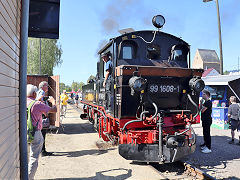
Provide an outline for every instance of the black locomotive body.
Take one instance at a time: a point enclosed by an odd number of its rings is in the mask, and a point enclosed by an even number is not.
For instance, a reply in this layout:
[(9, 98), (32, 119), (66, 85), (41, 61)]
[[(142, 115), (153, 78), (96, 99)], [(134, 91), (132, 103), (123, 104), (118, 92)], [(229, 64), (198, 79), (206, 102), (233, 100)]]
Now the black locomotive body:
[(110, 87), (108, 92), (103, 86), (105, 74), (105, 67), (104, 63), (100, 58), (97, 67), (97, 73), (95, 81), (83, 87), (83, 94), (84, 114), (80, 117), (89, 119), (94, 125), (98, 131), (101, 138), (107, 141), (114, 141), (119, 143), (119, 152), (124, 158), (132, 160), (154, 162), (173, 162), (195, 151), (195, 134), (190, 124), (195, 123), (198, 115), (198, 100), (200, 91), (205, 87), (201, 77), (203, 70), (190, 68), (190, 46), (180, 38), (174, 36), (157, 30), (158, 31), (136, 31), (124, 34), (118, 37), (112, 38), (109, 43), (99, 51), (99, 55), (106, 52), (110, 56), (112, 63), (112, 70), (111, 77), (108, 81)]

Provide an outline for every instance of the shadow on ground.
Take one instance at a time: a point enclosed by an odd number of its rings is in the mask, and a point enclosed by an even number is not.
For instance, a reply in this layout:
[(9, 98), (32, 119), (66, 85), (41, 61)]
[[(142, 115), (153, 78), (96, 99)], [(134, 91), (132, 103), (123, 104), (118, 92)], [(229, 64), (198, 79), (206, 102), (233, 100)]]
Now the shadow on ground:
[(96, 131), (94, 129), (92, 124), (88, 122), (84, 123), (78, 124), (77, 123), (71, 124), (64, 124), (63, 122), (64, 132), (60, 132), (64, 134), (69, 134), (69, 135), (73, 134), (77, 134), (92, 133), (96, 133)]
[(51, 156), (59, 156), (74, 157), (78, 157), (88, 155), (101, 155), (107, 153), (109, 152), (107, 151), (111, 151), (117, 149), (115, 148), (109, 148), (111, 149), (103, 150), (93, 149), (91, 150), (87, 150), (67, 152), (53, 152), (55, 153)]
[[(57, 178), (53, 180), (124, 180), (132, 176), (132, 171), (131, 169), (117, 168), (119, 169), (114, 169), (103, 171), (96, 172), (96, 176), (83, 178)], [(108, 173), (117, 173), (120, 175), (112, 176), (108, 175)], [(120, 173), (117, 172), (119, 171)]]
[[(228, 141), (231, 139), (227, 136), (212, 136), (212, 153), (206, 154), (202, 153), (200, 149), (200, 144), (202, 144), (202, 141), (203, 137), (198, 135), (197, 140), (197, 147), (195, 153), (191, 154), (191, 155), (184, 159), (185, 160), (194, 166), (204, 171), (205, 172), (213, 172), (217, 173), (221, 171), (222, 174), (226, 173), (226, 175), (228, 171), (227, 168), (228, 164), (233, 162), (233, 160), (235, 164), (240, 164), (240, 146), (235, 144), (228, 144)], [(227, 178), (233, 179), (240, 179), (231, 175), (231, 178), (229, 177)]]

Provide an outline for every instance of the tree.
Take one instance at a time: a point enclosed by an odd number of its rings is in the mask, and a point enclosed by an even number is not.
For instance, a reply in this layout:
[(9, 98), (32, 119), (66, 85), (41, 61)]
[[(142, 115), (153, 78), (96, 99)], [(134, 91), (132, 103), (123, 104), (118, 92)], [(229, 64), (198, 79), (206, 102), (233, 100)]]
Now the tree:
[(71, 86), (72, 90), (77, 91), (78, 89), (78, 83), (73, 81)]
[[(41, 74), (46, 74), (50, 76), (53, 75), (53, 68), (62, 64), (62, 60), (61, 58), (62, 52), (61, 45), (54, 39), (41, 39)], [(34, 38), (29, 38), (28, 41), (28, 54), (27, 69), (27, 73), (30, 74), (40, 74), (40, 67), (39, 69), (40, 63), (40, 55), (39, 51), (40, 43), (40, 39)]]
[(80, 89), (81, 90), (82, 90), (82, 86), (85, 84), (82, 82), (78, 83), (80, 82), (75, 82), (73, 81), (71, 86), (72, 90), (77, 91)]
[(82, 92), (82, 86), (86, 85), (82, 82), (80, 82), (79, 84), (79, 88)]
[(71, 86), (67, 85), (64, 84), (66, 83), (60, 83), (60, 92), (64, 92), (62, 91), (65, 90), (68, 92), (69, 92), (73, 91), (71, 90), (78, 91), (79, 89), (82, 90), (82, 86), (85, 84), (82, 82), (78, 83), (80, 82), (75, 82), (73, 81)]
[(67, 90), (65, 91), (69, 92), (71, 91), (71, 87), (67, 85), (63, 84), (65, 83), (61, 83), (59, 84), (60, 88), (60, 91), (62, 94), (63, 90)]
[(64, 91), (62, 90), (66, 90), (66, 87), (64, 83), (59, 83), (59, 85), (60, 93)]
[(228, 70), (224, 71), (224, 73), (222, 74), (227, 75), (230, 73), (227, 71)]
[(95, 76), (91, 75), (90, 76), (87, 81), (88, 84), (90, 81), (91, 80), (95, 80)]
[(67, 92), (71, 92), (72, 89), (71, 88), (69, 85), (66, 85), (66, 90)]
[(63, 83), (59, 83), (60, 92), (63, 92), (63, 90), (66, 90), (67, 86)]

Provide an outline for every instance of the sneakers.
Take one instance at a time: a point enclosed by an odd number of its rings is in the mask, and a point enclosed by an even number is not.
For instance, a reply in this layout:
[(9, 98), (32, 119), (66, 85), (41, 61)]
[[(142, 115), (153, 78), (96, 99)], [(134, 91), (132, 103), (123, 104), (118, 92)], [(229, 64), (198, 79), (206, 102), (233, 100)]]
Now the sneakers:
[(211, 153), (212, 152), (211, 149), (210, 149), (206, 147), (200, 152), (205, 153)]
[(200, 147), (202, 151), (206, 146), (205, 144), (201, 144)]
[(234, 140), (232, 140), (227, 143), (231, 144), (234, 144)]

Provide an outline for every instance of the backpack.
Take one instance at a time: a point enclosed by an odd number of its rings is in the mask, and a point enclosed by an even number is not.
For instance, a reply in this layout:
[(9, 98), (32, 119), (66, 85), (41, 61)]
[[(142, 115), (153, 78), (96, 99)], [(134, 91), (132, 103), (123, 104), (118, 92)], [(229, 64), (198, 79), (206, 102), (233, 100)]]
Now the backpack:
[(38, 126), (38, 122), (37, 125), (35, 128), (32, 124), (32, 122), (31, 109), (33, 105), (36, 101), (35, 99), (34, 101), (33, 101), (28, 105), (27, 110), (27, 142), (30, 143), (34, 140), (34, 133), (35, 135), (36, 128)]

